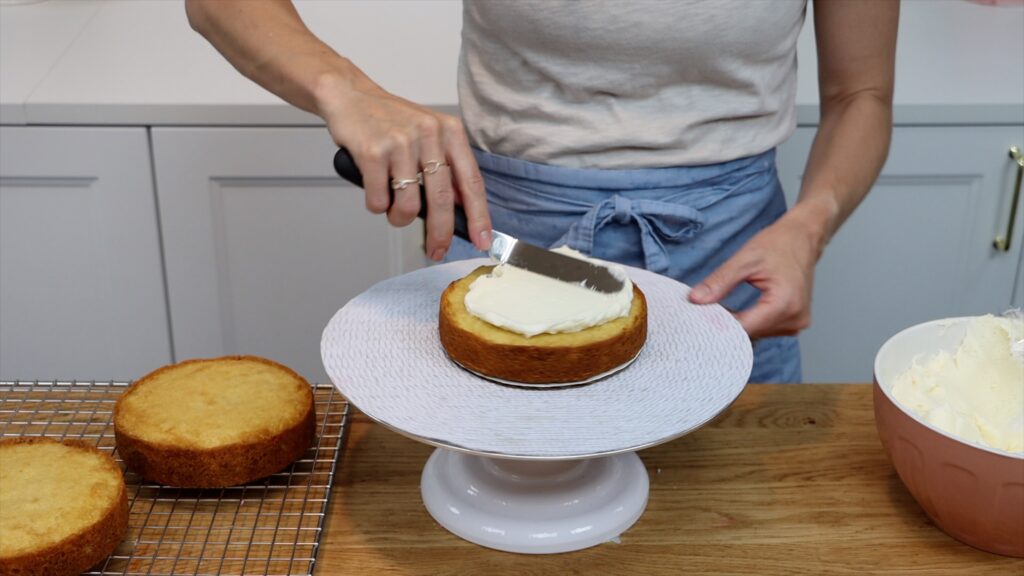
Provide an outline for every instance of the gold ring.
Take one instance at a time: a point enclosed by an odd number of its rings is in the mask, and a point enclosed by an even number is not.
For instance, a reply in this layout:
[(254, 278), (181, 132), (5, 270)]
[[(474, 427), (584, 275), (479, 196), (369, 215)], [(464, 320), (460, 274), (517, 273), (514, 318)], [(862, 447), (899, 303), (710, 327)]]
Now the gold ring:
[(416, 178), (404, 179), (393, 179), (390, 184), (391, 190), (404, 190), (411, 184), (423, 185), (423, 173), (421, 172), (416, 174)]
[(446, 162), (438, 160), (434, 160), (423, 163), (423, 173), (428, 174), (433, 174), (439, 171), (441, 167), (445, 167), (449, 165)]

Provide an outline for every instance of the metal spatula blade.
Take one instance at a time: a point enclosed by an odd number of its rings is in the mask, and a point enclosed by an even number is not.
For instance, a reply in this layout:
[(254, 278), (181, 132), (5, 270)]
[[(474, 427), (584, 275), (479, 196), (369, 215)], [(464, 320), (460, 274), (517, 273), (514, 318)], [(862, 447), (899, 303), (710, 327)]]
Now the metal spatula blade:
[[(493, 229), (493, 240), (489, 252), (490, 257), (500, 263), (505, 263), (558, 280), (581, 285), (603, 293), (612, 293), (620, 291), (624, 285), (623, 280), (614, 276), (608, 268), (532, 245)], [(350, 153), (344, 148), (340, 148), (334, 156), (334, 168), (340, 176), (359, 187), (363, 186), (362, 175)], [(454, 234), (469, 241), (467, 219), (461, 206), (455, 205), (454, 210)], [(418, 217), (426, 219), (427, 206), (424, 187), (420, 187), (421, 207)]]
[(489, 253), (491, 258), (500, 263), (505, 263), (558, 280), (580, 285), (604, 293), (614, 293), (623, 289), (624, 281), (617, 277), (606, 267), (538, 247), (497, 231), (493, 231), (494, 238)]

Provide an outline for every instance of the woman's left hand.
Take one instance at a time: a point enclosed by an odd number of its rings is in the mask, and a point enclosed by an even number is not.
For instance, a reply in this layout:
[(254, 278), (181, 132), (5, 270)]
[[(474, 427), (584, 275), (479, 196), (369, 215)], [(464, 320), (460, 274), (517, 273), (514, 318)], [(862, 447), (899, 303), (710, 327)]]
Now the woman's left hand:
[(777, 222), (760, 232), (691, 292), (690, 301), (703, 304), (719, 302), (740, 282), (746, 281), (762, 291), (761, 298), (750, 308), (735, 315), (752, 338), (794, 334), (809, 326), (814, 267), (827, 241), (869, 191), (887, 157), (892, 125), (892, 105), (899, 2), (815, 2), (813, 23), (817, 32), (821, 122), (803, 175), (799, 201)]
[(752, 339), (771, 336), (793, 335), (810, 326), (814, 268), (822, 249), (821, 236), (814, 225), (792, 211), (748, 241), (741, 249), (692, 290), (689, 297), (692, 302), (699, 304), (709, 304), (718, 302), (731, 292), (739, 283), (746, 281), (761, 291), (761, 298), (751, 308), (734, 314)]

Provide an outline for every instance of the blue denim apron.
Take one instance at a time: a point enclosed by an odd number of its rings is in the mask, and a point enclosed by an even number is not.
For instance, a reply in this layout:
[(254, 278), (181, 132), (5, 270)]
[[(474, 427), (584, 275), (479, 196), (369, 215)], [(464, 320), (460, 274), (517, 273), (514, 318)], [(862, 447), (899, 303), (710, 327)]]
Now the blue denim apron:
[[(750, 238), (781, 216), (786, 210), (782, 189), (777, 177), (774, 151), (715, 165), (672, 168), (625, 170), (572, 169), (534, 163), (476, 150), (476, 157), (485, 181), (493, 227), (534, 244), (547, 247), (567, 246), (593, 257), (648, 269), (694, 286), (735, 253)], [(796, 337), (761, 338), (754, 343), (754, 364), (750, 382), (800, 382), (801, 374), (799, 349)], [(742, 310), (752, 305), (761, 293), (744, 282), (721, 302), (730, 310)], [(445, 261), (485, 256), (469, 243), (455, 237)]]

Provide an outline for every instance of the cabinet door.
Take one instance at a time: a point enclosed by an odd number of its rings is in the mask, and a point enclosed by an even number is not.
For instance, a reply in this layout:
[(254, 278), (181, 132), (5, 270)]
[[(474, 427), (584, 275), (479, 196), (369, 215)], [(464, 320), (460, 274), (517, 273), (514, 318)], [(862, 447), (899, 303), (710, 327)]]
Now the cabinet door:
[[(1014, 286), (1015, 286), (1011, 305), (1011, 308), (1024, 309), (1024, 251), (1022, 251), (1022, 256), (1019, 261), (1017, 275)], [(1019, 210), (1024, 208), (1018, 207)]]
[(153, 130), (154, 153), (176, 359), (254, 353), (287, 364), (311, 381), (328, 381), (321, 362), (320, 339), (323, 328), (339, 307), (378, 281), (424, 265), (420, 223), (399, 230), (388, 226), (385, 218), (365, 211), (363, 192), (334, 175), (332, 161), (335, 148), (325, 128), (281, 128), (195, 129), (157, 128)]
[[(1024, 126), (1011, 126), (937, 127), (896, 127), (888, 161), (872, 192), (830, 243), (817, 269), (811, 327), (801, 336), (805, 381), (871, 381), (874, 355), (886, 339), (905, 327), (930, 319), (1002, 312), (1011, 305), (1024, 235), (1020, 209), (1009, 253), (995, 250), (992, 240), (1006, 228), (1015, 167), (1007, 155), (1010, 145), (1024, 145)], [(814, 129), (802, 128), (778, 151), (779, 174), (791, 205), (797, 195)]]
[(152, 176), (146, 130), (141, 128), (86, 128), (0, 127), (0, 379), (133, 379), (169, 361), (171, 355)]

